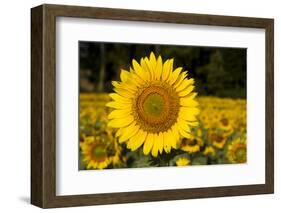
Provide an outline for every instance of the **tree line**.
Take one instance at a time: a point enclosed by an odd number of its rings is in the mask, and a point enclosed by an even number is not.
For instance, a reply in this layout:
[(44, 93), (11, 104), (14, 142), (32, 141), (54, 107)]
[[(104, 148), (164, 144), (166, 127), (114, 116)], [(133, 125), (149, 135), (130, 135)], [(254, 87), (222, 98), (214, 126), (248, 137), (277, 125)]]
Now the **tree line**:
[(188, 70), (189, 76), (194, 78), (197, 92), (201, 95), (208, 95), (221, 97), (246, 98), (246, 59), (247, 55), (246, 49), (238, 48), (207, 47), (189, 46), (160, 45), (150, 44), (106, 43), (86, 42), (79, 42), (79, 83), (81, 92), (112, 92), (111, 80), (120, 80), (120, 68), (129, 70), (132, 59), (139, 61), (141, 57), (148, 56), (152, 50), (158, 56), (160, 54), (164, 61), (169, 58), (174, 58), (174, 67), (182, 66), (184, 70)]

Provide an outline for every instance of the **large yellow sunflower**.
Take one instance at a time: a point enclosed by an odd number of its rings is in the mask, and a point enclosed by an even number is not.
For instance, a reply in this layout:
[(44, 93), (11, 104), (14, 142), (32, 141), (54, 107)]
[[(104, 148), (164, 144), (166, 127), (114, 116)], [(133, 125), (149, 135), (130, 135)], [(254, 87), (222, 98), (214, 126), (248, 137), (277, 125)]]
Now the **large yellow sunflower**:
[(173, 59), (168, 59), (163, 64), (161, 56), (156, 59), (155, 55), (151, 53), (149, 58), (147, 57), (141, 59), (140, 64), (135, 60), (132, 61), (132, 67), (130, 71), (122, 70), (120, 76), (122, 82), (113, 81), (114, 91), (110, 96), (113, 100), (106, 105), (114, 109), (108, 116), (110, 120), (108, 126), (119, 129), (116, 134), (120, 143), (126, 142), (128, 148), (134, 151), (143, 145), (143, 153), (146, 155), (150, 153), (155, 157), (164, 150), (168, 154), (172, 148), (178, 149), (181, 138), (190, 138), (190, 127), (199, 125), (196, 117), (199, 113), (198, 106), (198, 102), (194, 99), (197, 94), (193, 92), (194, 86), (194, 79), (187, 77), (187, 71), (182, 71), (181, 67), (173, 69)]

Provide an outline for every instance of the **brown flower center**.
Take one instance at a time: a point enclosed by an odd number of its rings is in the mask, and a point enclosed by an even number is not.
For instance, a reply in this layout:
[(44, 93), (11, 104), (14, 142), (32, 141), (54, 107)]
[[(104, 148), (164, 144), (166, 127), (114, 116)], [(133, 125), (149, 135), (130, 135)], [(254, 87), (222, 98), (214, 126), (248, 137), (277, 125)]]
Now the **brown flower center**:
[(143, 130), (153, 133), (164, 132), (171, 128), (175, 122), (176, 122), (179, 110), (179, 99), (178, 95), (171, 86), (165, 83), (161, 82), (156, 82), (146, 86), (136, 94), (136, 98), (133, 105), (133, 112), (135, 118), (137, 122)]
[(221, 122), (223, 125), (224, 126), (228, 126), (229, 122), (228, 119), (224, 118), (223, 119), (222, 117)]
[(106, 147), (104, 145), (100, 144), (94, 144), (91, 151), (92, 151), (92, 159), (98, 162), (100, 162), (104, 161), (107, 157)]

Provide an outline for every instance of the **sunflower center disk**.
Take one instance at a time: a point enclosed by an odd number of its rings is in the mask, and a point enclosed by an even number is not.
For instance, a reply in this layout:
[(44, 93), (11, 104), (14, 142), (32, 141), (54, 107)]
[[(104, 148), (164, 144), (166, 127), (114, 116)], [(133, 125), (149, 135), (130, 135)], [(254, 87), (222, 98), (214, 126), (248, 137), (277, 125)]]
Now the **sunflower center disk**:
[(144, 112), (149, 115), (159, 117), (163, 113), (165, 105), (164, 98), (160, 95), (156, 93), (148, 95), (143, 104)]
[(92, 150), (92, 157), (97, 161), (103, 161), (107, 156), (107, 154), (104, 146), (100, 145), (97, 145), (93, 147)]
[(238, 161), (244, 162), (246, 158), (246, 152), (245, 148), (238, 148), (238, 149), (235, 154), (236, 154), (236, 157)]
[(145, 88), (137, 95), (136, 100), (134, 107), (134, 114), (137, 122), (143, 130), (153, 133), (157, 133), (165, 131), (169, 129), (176, 121), (179, 109), (179, 101), (177, 96), (173, 90), (162, 85), (150, 85)]

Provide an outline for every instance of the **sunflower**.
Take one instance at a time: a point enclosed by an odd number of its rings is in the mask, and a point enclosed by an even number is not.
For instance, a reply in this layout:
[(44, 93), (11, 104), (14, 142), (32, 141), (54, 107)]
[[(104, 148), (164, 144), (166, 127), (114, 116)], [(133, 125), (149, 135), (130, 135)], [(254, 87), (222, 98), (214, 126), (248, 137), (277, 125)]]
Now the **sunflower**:
[(232, 163), (245, 163), (247, 160), (247, 149), (246, 140), (240, 139), (242, 138), (238, 138), (231, 142), (227, 148), (227, 156), (228, 160)]
[(190, 164), (190, 160), (189, 159), (185, 157), (180, 157), (182, 158), (178, 158), (176, 161), (176, 165), (179, 166), (186, 166)]
[(114, 144), (113, 142), (111, 149), (113, 148), (113, 150), (111, 151), (113, 155), (111, 157), (110, 155), (111, 162), (112, 160), (112, 165), (115, 167), (121, 167), (122, 164), (126, 161), (126, 157), (124, 156), (122, 156), (122, 150), (116, 139), (112, 139), (114, 140)]
[(182, 141), (181, 146), (181, 150), (182, 150), (191, 154), (192, 153), (199, 152), (200, 150), (200, 148), (203, 144), (203, 142), (201, 138), (193, 135), (191, 137), (187, 139), (188, 138), (184, 138)]
[(211, 146), (207, 146), (204, 151), (203, 154), (206, 156), (215, 156), (216, 154), (215, 149)]
[(233, 131), (233, 128), (231, 123), (229, 119), (225, 116), (222, 116), (220, 120), (219, 121), (219, 128), (228, 133), (229, 136)]
[(119, 143), (126, 143), (128, 148), (133, 151), (143, 146), (143, 153), (147, 156), (150, 152), (154, 158), (164, 151), (170, 154), (171, 148), (178, 149), (182, 138), (191, 138), (190, 127), (198, 125), (197, 116), (199, 114), (198, 103), (195, 99), (196, 93), (193, 92), (194, 86), (194, 79), (187, 77), (187, 71), (182, 71), (181, 67), (173, 69), (173, 59), (168, 59), (163, 64), (161, 56), (156, 59), (154, 53), (150, 53), (150, 57), (141, 58), (140, 63), (133, 59), (131, 71), (121, 70), (120, 74), (121, 82), (112, 81), (115, 93), (111, 93), (110, 96), (113, 100), (106, 105), (114, 109), (108, 116), (109, 120), (108, 126), (118, 129), (116, 135), (119, 139)]
[(219, 149), (223, 149), (223, 148), (225, 144), (227, 139), (227, 135), (224, 132), (220, 131), (213, 130), (209, 130), (207, 134), (208, 139), (214, 147), (218, 148)]
[(83, 163), (85, 164), (87, 169), (101, 169), (108, 168), (111, 164), (115, 167), (120, 167), (120, 165), (124, 162), (121, 158), (121, 149), (119, 145), (112, 140), (114, 139), (109, 136), (111, 135), (100, 135), (100, 136), (93, 137), (95, 136), (89, 136), (84, 139), (84, 141), (80, 141), (80, 145)]
[(103, 169), (107, 167), (108, 167), (111, 162), (110, 158), (108, 156), (107, 152), (106, 145), (99, 140), (100, 139), (93, 137), (95, 136), (89, 136), (91, 137), (87, 137), (84, 142), (80, 142), (80, 147), (82, 151), (83, 158), (83, 162), (86, 164), (86, 168), (89, 169), (93, 168), (94, 169)]

